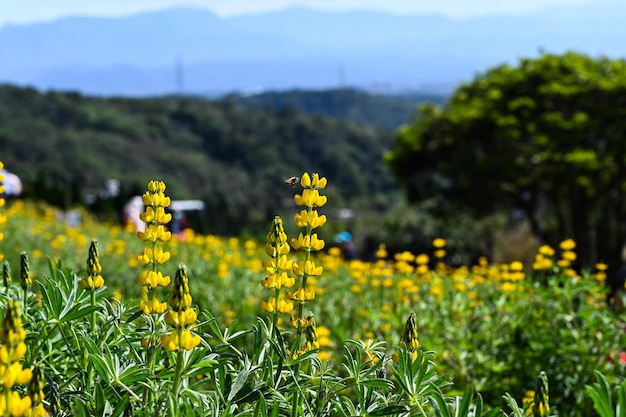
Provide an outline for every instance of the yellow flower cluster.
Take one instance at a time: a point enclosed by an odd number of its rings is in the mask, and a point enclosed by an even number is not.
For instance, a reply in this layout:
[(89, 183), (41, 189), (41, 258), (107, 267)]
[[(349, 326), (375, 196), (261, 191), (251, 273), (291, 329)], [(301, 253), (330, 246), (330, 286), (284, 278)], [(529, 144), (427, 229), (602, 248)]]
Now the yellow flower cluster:
[(552, 258), (555, 253), (554, 249), (548, 245), (543, 245), (538, 249), (538, 253), (535, 256), (535, 260), (533, 264), (533, 269), (535, 270), (546, 271), (552, 269), (554, 265)]
[(87, 278), (82, 278), (78, 281), (78, 285), (82, 288), (92, 290), (100, 288), (104, 285), (104, 278), (100, 275), (103, 270), (99, 261), (99, 256), (97, 242), (96, 240), (92, 240), (89, 248), (86, 271), (87, 273)]
[(595, 278), (600, 284), (604, 284), (607, 278), (607, 274), (606, 272), (609, 266), (605, 263), (600, 262), (595, 264), (596, 273), (594, 275)]
[(533, 264), (533, 269), (539, 271), (547, 271), (557, 267), (564, 271), (568, 276), (575, 276), (576, 272), (572, 267), (572, 263), (577, 259), (577, 255), (575, 251), (576, 245), (575, 241), (572, 239), (567, 239), (560, 242), (559, 247), (561, 251), (559, 260), (554, 261), (555, 251), (550, 245), (543, 245), (539, 247), (538, 252), (535, 256), (535, 260)]
[(165, 195), (166, 184), (161, 181), (149, 181), (147, 190), (142, 197), (142, 201), (146, 208), (140, 215), (141, 220), (146, 224), (145, 231), (137, 231), (137, 235), (145, 244), (143, 253), (137, 257), (140, 264), (152, 266), (150, 270), (141, 272), (138, 281), (142, 288), (140, 307), (144, 314), (157, 314), (165, 312), (167, 304), (158, 300), (156, 294), (156, 288), (160, 286), (168, 286), (171, 278), (157, 271), (157, 266), (169, 260), (171, 253), (164, 251), (158, 244), (168, 242), (171, 238), (171, 232), (167, 231), (165, 225), (171, 221), (172, 215), (164, 211), (170, 204), (170, 198)]
[(192, 330), (195, 324), (197, 317), (195, 310), (191, 308), (192, 298), (190, 293), (187, 274), (185, 266), (182, 263), (178, 268), (175, 278), (171, 294), (168, 300), (170, 308), (165, 315), (165, 321), (169, 326), (172, 332), (162, 335), (161, 340), (162, 345), (167, 349), (171, 351), (191, 350), (198, 346), (201, 340), (199, 336), (194, 334)]
[(324, 240), (318, 238), (317, 234), (315, 233), (311, 235), (300, 233), (297, 239), (291, 239), (291, 245), (295, 250), (303, 249), (309, 251), (319, 251), (324, 248), (325, 244)]
[[(324, 240), (319, 238), (317, 233), (312, 233), (312, 230), (326, 223), (326, 215), (320, 216), (315, 208), (325, 205), (327, 201), (327, 197), (319, 194), (319, 190), (323, 189), (327, 186), (327, 181), (325, 177), (320, 178), (319, 174), (315, 173), (312, 178), (308, 173), (304, 173), (301, 179), (300, 183), (304, 189), (301, 196), (299, 193), (294, 196), (294, 200), (298, 205), (307, 207), (295, 216), (295, 223), (306, 228), (306, 232), (299, 234), (298, 238), (292, 238), (290, 243), (293, 248), (297, 250), (304, 250), (306, 254), (303, 262), (294, 265), (294, 275), (303, 277), (301, 288), (306, 287), (306, 280), (308, 276), (320, 276), (324, 270), (321, 266), (316, 266), (314, 261), (309, 258), (312, 251), (319, 251), (324, 248), (325, 244)], [(295, 301), (302, 302), (306, 300), (300, 297), (299, 299), (291, 298)], [(302, 294), (304, 291), (295, 293)]]
[[(323, 272), (323, 267), (316, 264), (312, 257), (312, 253), (322, 250), (325, 245), (324, 240), (319, 238), (317, 234), (311, 232), (326, 223), (326, 216), (318, 214), (316, 208), (324, 206), (327, 201), (327, 197), (320, 194), (320, 190), (324, 189), (327, 184), (326, 178), (320, 177), (318, 173), (311, 175), (305, 172), (302, 176), (300, 183), (303, 188), (302, 194), (296, 194), (293, 199), (297, 205), (305, 208), (295, 215), (294, 219), (297, 226), (305, 228), (305, 232), (299, 234), (297, 238), (292, 238), (290, 242), (294, 249), (304, 251), (304, 258), (298, 262), (293, 264), (293, 273), (296, 277), (300, 277), (300, 286), (294, 291), (287, 291), (287, 298), (297, 304), (297, 314), (291, 317), (290, 324), (297, 329), (297, 347), (292, 357), (298, 356), (314, 347), (316, 343), (312, 338), (315, 334), (315, 329), (310, 330), (309, 327), (314, 325), (312, 314), (305, 318), (303, 313), (305, 303), (315, 298), (315, 291), (313, 287), (307, 287), (307, 281), (310, 277), (313, 285), (317, 277), (321, 276)], [(302, 347), (300, 343), (303, 330), (307, 339)]]
[(283, 225), (282, 220), (279, 216), (276, 216), (266, 237), (267, 242), (265, 246), (265, 252), (271, 258), (263, 263), (266, 275), (260, 284), (267, 289), (274, 290), (274, 296), (271, 296), (267, 301), (261, 300), (261, 307), (266, 311), (273, 313), (290, 313), (293, 309), (293, 303), (281, 297), (279, 292), (283, 288), (291, 288), (295, 283), (295, 278), (289, 277), (288, 272), (293, 269), (293, 261), (287, 259), (287, 255), (290, 251)]
[(4, 393), (0, 395), (0, 415), (22, 416), (30, 415), (32, 401), (30, 397), (26, 396), (23, 399), (18, 392), (12, 390), (15, 384), (28, 384), (31, 380), (33, 372), (29, 369), (23, 369), (20, 361), (25, 354), (27, 349), (24, 342), (26, 335), (22, 327), (21, 315), (19, 302), (15, 300), (8, 301), (7, 310), (0, 331), (0, 386), (4, 388)]
[(576, 245), (575, 241), (572, 239), (567, 239), (559, 243), (561, 251), (561, 256), (557, 263), (558, 267), (565, 269), (565, 273), (570, 276), (576, 275), (576, 273), (571, 267), (573, 262), (577, 259), (577, 255), (575, 251)]

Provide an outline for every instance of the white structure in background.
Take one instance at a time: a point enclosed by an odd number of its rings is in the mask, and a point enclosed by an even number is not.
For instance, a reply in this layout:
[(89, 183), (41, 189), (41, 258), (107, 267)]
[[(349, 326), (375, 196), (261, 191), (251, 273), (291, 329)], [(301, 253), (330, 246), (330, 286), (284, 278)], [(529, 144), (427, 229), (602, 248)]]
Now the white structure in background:
[[(140, 215), (145, 209), (141, 196), (134, 196), (126, 203), (123, 209), (123, 218), (124, 224), (128, 224), (129, 222), (134, 225), (135, 229), (138, 231), (145, 231), (145, 223), (140, 219)], [(172, 200), (168, 209), (173, 212), (197, 211), (201, 211), (205, 209), (205, 205), (203, 201), (199, 200)]]
[(170, 204), (169, 209), (172, 211), (200, 211), (204, 210), (205, 206), (204, 202), (200, 200), (173, 200)]
[(19, 177), (15, 174), (11, 173), (4, 169), (0, 170), (0, 174), (4, 176), (4, 180), (2, 182), (5, 188), (4, 195), (11, 197), (15, 197), (20, 195), (22, 191), (22, 183)]
[(140, 219), (140, 215), (144, 210), (144, 205), (141, 196), (134, 196), (124, 205), (123, 210), (123, 221), (124, 225), (131, 224), (133, 225), (136, 231), (145, 231), (145, 223)]

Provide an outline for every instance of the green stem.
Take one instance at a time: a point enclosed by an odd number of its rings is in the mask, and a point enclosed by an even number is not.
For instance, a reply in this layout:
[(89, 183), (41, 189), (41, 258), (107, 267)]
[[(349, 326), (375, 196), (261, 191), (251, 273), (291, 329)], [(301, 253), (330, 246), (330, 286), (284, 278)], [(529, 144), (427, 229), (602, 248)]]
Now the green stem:
[[(94, 308), (94, 310), (91, 314), (91, 327), (92, 335), (95, 341), (95, 339), (97, 334), (96, 327), (96, 322), (97, 314), (96, 316), (96, 311)], [(91, 289), (91, 306), (94, 307), (96, 306), (96, 298), (95, 289)]]
[[(150, 371), (149, 375), (151, 375), (154, 364), (154, 360), (156, 355), (156, 347), (152, 345), (152, 338), (151, 336), (149, 345), (146, 349), (146, 368)], [(154, 392), (152, 388), (147, 384), (145, 388), (143, 398), (144, 404), (152, 404), (152, 400)]]
[[(155, 304), (157, 300), (157, 286), (153, 287), (148, 287), (148, 294), (147, 299), (150, 300), (152, 306), (152, 310), (147, 318), (150, 326), (148, 337), (149, 339), (148, 345), (146, 348), (146, 368), (151, 375), (153, 372), (157, 346), (156, 345), (157, 313), (154, 312)], [(143, 397), (144, 403), (151, 405), (154, 393), (152, 389), (148, 386), (146, 386)], [(152, 270), (156, 275), (157, 271), (157, 263), (154, 258), (152, 261)], [(157, 242), (152, 240), (151, 245), (153, 255), (157, 246)]]
[(419, 410), (423, 416), (427, 417), (427, 415), (420, 402), (418, 400), (417, 405), (417, 406)]
[(277, 288), (275, 290), (275, 297), (276, 303), (273, 314), (272, 323), (272, 330), (271, 334), (273, 334), (277, 339), (278, 335), (278, 306), (280, 290), (281, 289)]
[[(181, 379), (184, 357), (184, 349), (182, 346), (182, 336), (184, 329), (180, 327), (177, 328), (178, 348), (176, 359), (176, 364), (172, 393), (174, 398), (178, 398), (179, 394)], [(177, 402), (176, 407), (175, 415), (178, 415), (178, 404)]]
[(75, 353), (76, 347), (76, 346), (71, 345), (61, 325), (61, 323), (57, 321), (56, 325), (60, 332), (66, 344), (69, 353), (77, 366), (81, 367), (83, 364), (79, 362), (79, 361)]
[[(292, 354), (292, 358), (295, 358), (295, 355), (300, 348), (301, 341), (302, 337), (303, 328), (301, 324), (303, 317), (304, 306), (305, 302), (298, 302), (298, 313), (297, 317), (298, 323), (296, 336), (296, 340), (294, 352)], [(301, 287), (303, 291), (306, 291), (306, 285), (308, 277), (305, 269), (302, 274)], [(311, 247), (307, 247), (309, 248), (305, 248), (305, 254), (304, 267), (306, 264), (308, 260), (309, 262), (311, 255)], [(306, 236), (311, 237), (312, 228), (307, 222), (306, 229)], [(312, 205), (307, 207), (307, 212), (311, 213), (313, 209)]]
[[(156, 346), (152, 345), (155, 340), (155, 332), (156, 326), (154, 320), (156, 319), (153, 317), (146, 317), (146, 321), (147, 321), (150, 327), (148, 347), (147, 345), (146, 350), (146, 368), (149, 372), (149, 375), (151, 375), (153, 370), (155, 355), (156, 357)], [(152, 404), (153, 391), (149, 384), (146, 384), (143, 395), (143, 404)]]
[(23, 319), (24, 320), (26, 320), (27, 316), (27, 309), (28, 309), (27, 305), (28, 289), (28, 285), (23, 291), (22, 313)]
[[(96, 323), (96, 311), (94, 310), (91, 314), (90, 320), (91, 328), (92, 338), (95, 342), (97, 338)], [(92, 387), (93, 376), (94, 370), (92, 361), (89, 361), (88, 366), (87, 391), (90, 392)], [(96, 302), (95, 289), (92, 288), (90, 292), (91, 292), (91, 303), (92, 307), (96, 307)]]

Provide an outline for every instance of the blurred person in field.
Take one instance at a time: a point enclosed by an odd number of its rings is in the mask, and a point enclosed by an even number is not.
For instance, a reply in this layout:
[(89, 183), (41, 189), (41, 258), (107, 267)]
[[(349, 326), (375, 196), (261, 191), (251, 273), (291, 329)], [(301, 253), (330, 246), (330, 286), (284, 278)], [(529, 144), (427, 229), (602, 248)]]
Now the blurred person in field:
[(335, 236), (335, 241), (338, 245), (342, 252), (343, 258), (346, 260), (353, 260), (357, 258), (356, 250), (353, 242), (351, 233), (347, 231), (343, 231)]
[(172, 212), (172, 219), (169, 225), (169, 229), (172, 234), (176, 234), (180, 240), (184, 240), (185, 236), (184, 231), (189, 228), (189, 223), (184, 213), (180, 210), (176, 210)]

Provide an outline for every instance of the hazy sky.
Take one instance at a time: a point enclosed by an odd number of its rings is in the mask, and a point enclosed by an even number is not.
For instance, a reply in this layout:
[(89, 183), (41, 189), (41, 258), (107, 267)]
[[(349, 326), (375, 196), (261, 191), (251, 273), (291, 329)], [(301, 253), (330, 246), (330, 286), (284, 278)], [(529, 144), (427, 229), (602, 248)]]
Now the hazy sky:
[(0, 26), (6, 23), (22, 23), (48, 20), (60, 17), (74, 15), (121, 16), (149, 10), (156, 10), (171, 7), (192, 6), (205, 8), (224, 16), (280, 9), (295, 5), (328, 10), (349, 10), (360, 9), (383, 10), (399, 14), (433, 12), (459, 18), (490, 14), (521, 14), (543, 9), (551, 6), (618, 2), (623, 0), (525, 0), (521, 1), (511, 0), (447, 0), (0, 0)]

